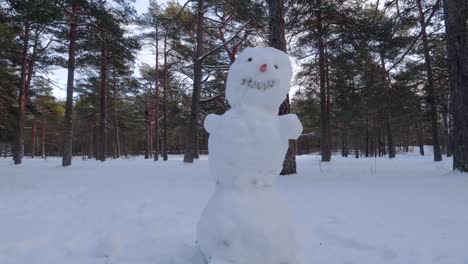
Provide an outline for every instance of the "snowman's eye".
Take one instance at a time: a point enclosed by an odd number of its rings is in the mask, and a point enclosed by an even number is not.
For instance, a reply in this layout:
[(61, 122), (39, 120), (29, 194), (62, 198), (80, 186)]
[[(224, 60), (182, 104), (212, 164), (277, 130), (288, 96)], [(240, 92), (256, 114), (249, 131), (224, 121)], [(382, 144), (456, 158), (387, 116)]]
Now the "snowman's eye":
[(278, 69), (278, 65), (274, 65), (275, 69)]
[(253, 59), (252, 58), (248, 58), (248, 62), (251, 62)]

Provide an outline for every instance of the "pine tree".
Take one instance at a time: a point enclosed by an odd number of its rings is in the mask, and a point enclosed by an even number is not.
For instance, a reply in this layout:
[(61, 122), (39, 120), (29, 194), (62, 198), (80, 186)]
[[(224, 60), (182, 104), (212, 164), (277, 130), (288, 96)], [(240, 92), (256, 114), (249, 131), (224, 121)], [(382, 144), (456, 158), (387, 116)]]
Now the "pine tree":
[(449, 75), (451, 95), (453, 107), (453, 156), (454, 158), (453, 169), (464, 172), (468, 172), (468, 137), (466, 136), (468, 132), (468, 43), (468, 3), (463, 0), (452, 0), (446, 2), (446, 18), (449, 70)]

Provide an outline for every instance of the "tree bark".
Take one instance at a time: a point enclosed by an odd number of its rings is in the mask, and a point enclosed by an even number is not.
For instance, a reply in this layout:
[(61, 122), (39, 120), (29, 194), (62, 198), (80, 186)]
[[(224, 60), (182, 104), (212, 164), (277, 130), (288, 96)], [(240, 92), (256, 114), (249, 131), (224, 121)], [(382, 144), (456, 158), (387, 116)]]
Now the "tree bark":
[(388, 113), (385, 119), (386, 132), (387, 136), (387, 141), (389, 158), (395, 158), (396, 154), (395, 146), (394, 143), (393, 139), (393, 135), (391, 127), (390, 117)]
[(417, 139), (420, 153), (423, 157), (424, 155), (424, 145), (422, 131), (422, 126), (418, 120), (416, 123), (416, 125)]
[(323, 24), (322, 11), (321, 9), (322, 5), (321, 0), (316, 0), (316, 16), (317, 22), (318, 40), (319, 62), (319, 69), (320, 101), (320, 137), (321, 159), (322, 162), (329, 162), (331, 159), (331, 155), (329, 141), (329, 124), (327, 100), (326, 81), (325, 49), (324, 33)]
[[(168, 70), (167, 59), (167, 34), (165, 34), (164, 39), (164, 63), (163, 90), (163, 123), (163, 133), (162, 152), (162, 156), (164, 161), (168, 161), (167, 142), (167, 110), (168, 84), (167, 75), (169, 68)], [(193, 155), (192, 153), (192, 157), (193, 159)], [(200, 85), (201, 87), (201, 82)]]
[(446, 22), (447, 32), (449, 79), (450, 90), (452, 101), (453, 125), (452, 141), (453, 151), (453, 169), (464, 172), (468, 172), (468, 93), (468, 3), (464, 0), (449, 0), (446, 5), (447, 20)]
[(121, 154), (120, 137), (119, 121), (118, 117), (117, 102), (117, 89), (115, 86), (114, 97), (114, 122), (115, 146), (115, 154), (116, 158), (120, 158)]
[(188, 129), (186, 147), (184, 155), (184, 162), (189, 163), (193, 163), (195, 146), (197, 139), (196, 135), (196, 131), (198, 124), (198, 118), (200, 106), (199, 104), (200, 100), (201, 93), (202, 79), (202, 62), (201, 58), (203, 51), (203, 36), (204, 28), (203, 30), (204, 20), (204, 0), (198, 0), (198, 4), (197, 8), (198, 10), (197, 23), (196, 52), (194, 60), (194, 74), (193, 91), (191, 108), (191, 112)]
[[(387, 136), (387, 141), (389, 158), (395, 158), (396, 152), (394, 143), (392, 130), (391, 123), (391, 118), (388, 99), (384, 102), (385, 106), (384, 112), (385, 118), (385, 128)], [(390, 83), (388, 79), (388, 77), (385, 64), (385, 52), (382, 50), (380, 54), (381, 65), (382, 71), (382, 81), (385, 86), (387, 90), (388, 93), (391, 88)]]
[(449, 116), (448, 106), (446, 104), (443, 108), (442, 113), (443, 122), (444, 130), (444, 134), (443, 134), (445, 149), (445, 153), (447, 157), (451, 157), (452, 156), (451, 143)]
[[(285, 24), (284, 17), (284, 0), (268, 0), (269, 8), (269, 44), (270, 46), (285, 52), (287, 51), (287, 44), (286, 42), (284, 24)], [(297, 145), (296, 140), (289, 140), (289, 147), (283, 162), (283, 167), (280, 175), (291, 175), (297, 173), (296, 163)], [(279, 115), (284, 115), (290, 113), (290, 104), (289, 95), (286, 95), (286, 97), (279, 109)]]
[(31, 147), (31, 158), (35, 158), (36, 151), (37, 139), (37, 123), (34, 119), (32, 126), (32, 130), (31, 137), (32, 135), (31, 142), (32, 140)]
[(101, 58), (100, 81), (100, 103), (99, 136), (100, 140), (99, 145), (99, 160), (104, 161), (106, 160), (106, 137), (107, 107), (107, 52), (106, 43), (102, 43), (101, 52)]
[(41, 150), (43, 160), (44, 159), (46, 158), (46, 154), (45, 143), (46, 142), (45, 138), (45, 134), (46, 128), (45, 130), (46, 123), (45, 118), (43, 118), (41, 126), (41, 147), (42, 145)]
[(348, 147), (348, 139), (347, 128), (346, 124), (343, 124), (342, 132), (341, 147), (342, 157), (348, 157), (349, 152)]
[(155, 29), (156, 31), (155, 42), (156, 40), (155, 49), (155, 54), (156, 52), (155, 59), (155, 88), (154, 119), (155, 124), (154, 127), (154, 137), (153, 141), (154, 145), (154, 161), (158, 161), (159, 159), (159, 123), (158, 119), (159, 113), (159, 46), (158, 48), (159, 42), (159, 25), (157, 25)]
[(421, 34), (423, 45), (425, 62), (427, 78), (428, 78), (426, 88), (428, 99), (427, 97), (430, 108), (430, 112), (432, 128), (432, 135), (434, 155), (434, 161), (442, 161), (442, 155), (439, 140), (438, 114), (437, 111), (437, 103), (435, 98), (433, 74), (428, 39), (425, 25), (426, 23), (423, 9), (421, 4), (421, 0), (416, 0), (417, 5), (419, 13), (419, 19), (421, 27)]
[(150, 135), (151, 137), (150, 130), (150, 112), (148, 103), (147, 103), (145, 111), (145, 152), (144, 159), (149, 159), (150, 147)]
[(21, 164), (24, 153), (24, 128), (26, 105), (26, 93), (25, 89), (26, 85), (27, 58), (28, 54), (29, 36), (30, 32), (30, 22), (26, 19), (24, 23), (24, 31), (21, 62), (21, 73), (19, 87), (19, 98), (18, 96), (19, 104), (17, 121), (16, 134), (16, 139), (13, 158), (14, 158), (14, 164)]
[(71, 165), (72, 159), (73, 124), (72, 123), (73, 100), (74, 78), (75, 68), (75, 64), (76, 42), (78, 33), (77, 14), (79, 10), (79, 5), (78, 1), (74, 1), (72, 9), (72, 17), (70, 25), (69, 48), (68, 68), (67, 83), (67, 88), (66, 105), (64, 123), (64, 142), (63, 151), (62, 166), (67, 166)]

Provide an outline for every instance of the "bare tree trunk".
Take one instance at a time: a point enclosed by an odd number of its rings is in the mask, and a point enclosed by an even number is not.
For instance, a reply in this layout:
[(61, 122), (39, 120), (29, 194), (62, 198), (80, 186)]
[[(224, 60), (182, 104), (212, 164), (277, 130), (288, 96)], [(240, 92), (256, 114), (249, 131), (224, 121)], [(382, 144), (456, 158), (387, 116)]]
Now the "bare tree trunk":
[(468, 93), (468, 4), (466, 0), (451, 0), (446, 2), (446, 17), (448, 52), (449, 82), (452, 101), (453, 123), (452, 143), (453, 149), (453, 169), (464, 172), (468, 172)]
[(387, 141), (389, 158), (395, 158), (395, 156), (396, 152), (395, 147), (393, 140), (393, 135), (391, 127), (390, 118), (388, 113), (387, 116), (385, 119), (386, 132), (387, 136)]
[(326, 45), (325, 45), (324, 49), (325, 70), (326, 90), (326, 103), (327, 107), (326, 108), (327, 117), (326, 124), (327, 122), (328, 140), (328, 144), (330, 159), (331, 157), (331, 153), (333, 148), (332, 143), (331, 122), (330, 114), (331, 112), (331, 88), (329, 76), (329, 69), (328, 54), (328, 50)]
[(74, 78), (75, 68), (75, 64), (76, 42), (78, 33), (77, 14), (79, 10), (79, 4), (77, 0), (73, 1), (72, 13), (72, 17), (70, 25), (70, 36), (68, 65), (67, 88), (66, 107), (65, 111), (64, 128), (64, 144), (63, 151), (62, 166), (67, 166), (71, 165), (72, 157), (73, 126), (72, 122), (73, 100)]
[(120, 135), (118, 118), (117, 101), (117, 88), (115, 88), (114, 95), (114, 124), (115, 146), (115, 154), (116, 158), (120, 158), (121, 154), (120, 139)]
[[(277, 49), (287, 52), (287, 45), (285, 37), (284, 20), (284, 0), (268, 0), (269, 7), (269, 11), (270, 15), (269, 20), (269, 45)], [(283, 167), (280, 175), (291, 175), (297, 173), (296, 163), (297, 145), (296, 140), (289, 140), (289, 147), (283, 162)], [(285, 101), (281, 105), (279, 109), (279, 115), (284, 115), (290, 113), (290, 106), (289, 95), (285, 95)]]
[(153, 159), (153, 123), (152, 124), (153, 117), (153, 113), (154, 113), (153, 109), (153, 105), (150, 106), (149, 123), (149, 132), (148, 136), (149, 142), (149, 158), (152, 159)]
[(35, 158), (36, 151), (37, 139), (37, 123), (34, 119), (32, 126), (32, 130), (31, 134), (32, 138), (31, 137), (32, 141), (31, 156), (31, 158)]
[(200, 100), (201, 93), (202, 79), (202, 60), (200, 59), (203, 53), (203, 36), (204, 28), (203, 30), (204, 20), (204, 0), (198, 0), (198, 4), (197, 9), (198, 9), (197, 24), (197, 35), (196, 40), (197, 44), (196, 48), (196, 52), (194, 60), (194, 79), (192, 101), (191, 108), (191, 112), (188, 129), (186, 147), (184, 155), (184, 162), (189, 163), (193, 163), (195, 146), (197, 138), (196, 134), (196, 130), (198, 125), (198, 118), (200, 106), (199, 104)]
[[(385, 114), (384, 112), (385, 118), (385, 127), (387, 138), (388, 150), (389, 158), (394, 158), (396, 154), (391, 124), (391, 118), (389, 106), (389, 102), (385, 100)], [(380, 54), (381, 63), (382, 71), (382, 78), (383, 84), (387, 90), (391, 90), (390, 84), (390, 80), (389, 82), (385, 64), (385, 54), (383, 49)]]
[[(162, 156), (164, 161), (168, 160), (167, 143), (167, 115), (168, 85), (167, 74), (169, 69), (167, 63), (167, 34), (165, 34), (164, 39), (164, 69), (163, 84), (164, 88), (163, 93), (163, 133), (162, 152)], [(193, 153), (192, 155), (192, 160), (193, 158)]]
[(349, 152), (348, 147), (348, 137), (347, 128), (346, 124), (343, 124), (342, 133), (342, 138), (341, 142), (342, 148), (341, 147), (342, 157), (348, 157)]
[(107, 108), (107, 76), (108, 72), (107, 65), (107, 50), (106, 43), (102, 43), (101, 52), (101, 58), (100, 81), (100, 108), (99, 131), (99, 153), (98, 151), (99, 156), (98, 160), (105, 161), (106, 159), (106, 138)]
[(150, 147), (150, 135), (151, 137), (150, 130), (150, 116), (148, 103), (145, 110), (145, 154), (144, 158), (147, 159), (149, 159)]
[(451, 144), (450, 133), (449, 116), (448, 107), (446, 104), (443, 108), (442, 113), (444, 129), (444, 137), (443, 135), (445, 148), (445, 154), (448, 156), (446, 157), (451, 157), (452, 155)]
[[(90, 159), (94, 158), (94, 142), (93, 142), (95, 131), (94, 133), (94, 129), (90, 131), (89, 132), (87, 136), (88, 138), (88, 159)], [(93, 122), (89, 122), (89, 127), (92, 128), (93, 126)]]
[(357, 140), (354, 145), (355, 145), (355, 157), (357, 160), (360, 156), (359, 147), (360, 144), (359, 143), (359, 137), (357, 137)]
[(420, 154), (424, 156), (424, 145), (422, 131), (422, 126), (419, 121), (416, 121), (416, 126), (417, 138)]
[(321, 158), (322, 162), (327, 162), (331, 160), (331, 155), (329, 143), (329, 134), (328, 113), (326, 89), (326, 79), (325, 56), (325, 48), (324, 33), (322, 15), (322, 0), (316, 0), (316, 14), (317, 24), (318, 40), (319, 62), (320, 104), (320, 136)]
[(94, 152), (94, 156), (96, 160), (99, 160), (99, 116), (96, 112), (94, 115), (93, 138), (93, 143), (94, 149), (93, 147)]
[(428, 81), (426, 88), (428, 96), (428, 102), (430, 107), (430, 111), (432, 128), (432, 135), (434, 154), (434, 161), (442, 161), (442, 155), (439, 140), (438, 114), (437, 111), (437, 104), (435, 96), (433, 74), (432, 70), (430, 53), (428, 39), (425, 25), (426, 23), (423, 9), (421, 4), (421, 0), (415, 0), (418, 7), (420, 24), (421, 26), (421, 35), (423, 43), (424, 54), (425, 60), (426, 70)]
[(46, 123), (45, 118), (43, 118), (41, 126), (41, 138), (42, 144), (41, 142), (42, 147), (41, 148), (42, 158), (44, 159), (46, 158), (45, 141), (46, 143), (45, 137), (45, 133), (46, 127), (45, 129)]
[(159, 46), (158, 48), (159, 42), (159, 26), (157, 26), (155, 30), (156, 30), (156, 37), (155, 35), (156, 40), (155, 51), (156, 55), (155, 60), (155, 89), (154, 118), (155, 122), (154, 129), (154, 140), (153, 138), (154, 146), (154, 161), (158, 161), (159, 159), (159, 123), (158, 119), (159, 113)]
[(19, 86), (19, 103), (17, 124), (16, 131), (16, 139), (13, 158), (15, 164), (21, 164), (24, 153), (24, 128), (26, 105), (26, 93), (25, 89), (26, 85), (27, 58), (28, 54), (29, 36), (30, 32), (30, 24), (27, 19), (24, 23), (24, 31), (21, 62), (21, 74)]
[(194, 159), (199, 159), (200, 145), (200, 131), (199, 127), (197, 127), (196, 134), (196, 142), (194, 152)]
[(366, 127), (365, 142), (366, 142), (365, 149), (365, 157), (369, 157), (369, 118), (370, 117), (366, 116)]

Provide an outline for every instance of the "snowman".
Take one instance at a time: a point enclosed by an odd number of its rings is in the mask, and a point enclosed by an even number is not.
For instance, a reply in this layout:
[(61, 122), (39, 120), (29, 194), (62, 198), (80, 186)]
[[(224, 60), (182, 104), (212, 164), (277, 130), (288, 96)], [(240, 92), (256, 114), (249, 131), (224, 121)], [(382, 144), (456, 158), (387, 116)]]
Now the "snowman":
[(278, 109), (289, 91), (292, 74), (291, 62), (288, 55), (278, 49), (267, 48), (247, 48), (237, 58), (230, 68), (227, 80), (226, 97), (231, 107), (224, 115), (208, 115), (203, 125), (209, 134), (210, 170), (216, 181), (215, 192), (203, 212), (197, 227), (197, 238), (199, 246), (208, 264), (298, 264), (295, 240), (288, 209), (274, 186), (275, 179), (281, 170), (283, 161), (288, 148), (288, 140), (298, 138), (302, 132), (302, 126), (296, 115), (291, 114), (278, 116)]

